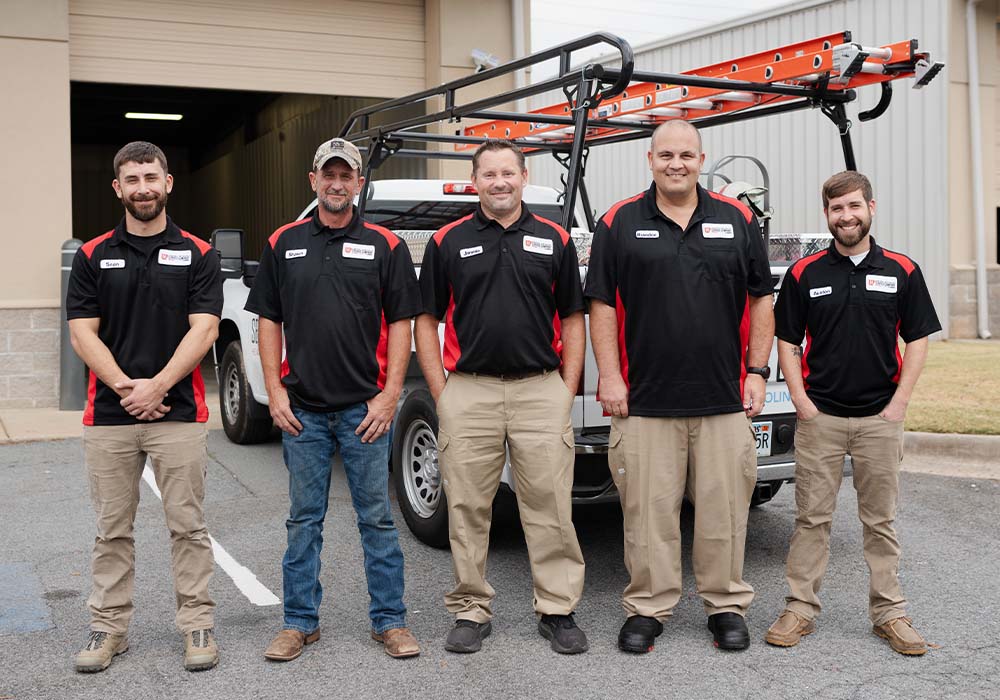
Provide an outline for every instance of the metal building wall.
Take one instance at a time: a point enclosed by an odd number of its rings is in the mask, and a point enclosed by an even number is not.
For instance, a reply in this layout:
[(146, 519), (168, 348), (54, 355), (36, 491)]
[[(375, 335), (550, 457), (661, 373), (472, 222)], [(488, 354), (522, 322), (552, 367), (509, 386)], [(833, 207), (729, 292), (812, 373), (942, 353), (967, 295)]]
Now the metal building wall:
[[(859, 91), (859, 99), (847, 108), (855, 125), (852, 132), (859, 170), (871, 177), (878, 206), (873, 233), (881, 244), (912, 256), (922, 267), (944, 327), (948, 329), (948, 241), (947, 78), (945, 74), (923, 90), (911, 90), (912, 81), (897, 82), (890, 110), (874, 122), (857, 122), (857, 112), (873, 107), (880, 94), (875, 86)], [(947, 60), (948, 18), (947, 0), (845, 0), (821, 2), (798, 2), (750, 18), (636, 50), (636, 69), (678, 72), (842, 30), (851, 30), (855, 42), (873, 46), (915, 37), (936, 60)], [(722, 156), (737, 153), (757, 156), (769, 167), (775, 233), (827, 232), (821, 209), (820, 186), (829, 175), (845, 168), (836, 127), (817, 110), (803, 110), (795, 113), (706, 129), (703, 134), (707, 164)], [(651, 182), (646, 161), (647, 141), (593, 149), (588, 163), (587, 185), (598, 215), (616, 201), (645, 189)], [(532, 183), (557, 186), (561, 169), (551, 158), (540, 156), (529, 160)], [(749, 171), (732, 171), (738, 178), (756, 182)]]

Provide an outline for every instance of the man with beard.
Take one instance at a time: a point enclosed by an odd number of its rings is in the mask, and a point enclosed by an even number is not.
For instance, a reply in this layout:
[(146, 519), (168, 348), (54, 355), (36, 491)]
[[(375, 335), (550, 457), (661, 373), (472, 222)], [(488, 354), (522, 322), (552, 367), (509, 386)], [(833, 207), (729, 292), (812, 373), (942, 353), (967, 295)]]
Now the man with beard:
[[(574, 654), (586, 651), (589, 643), (572, 616), (582, 594), (585, 567), (570, 514), (575, 445), (570, 413), (582, 369), (585, 342), (582, 294), (575, 246), (563, 227), (531, 213), (521, 197), (528, 178), (523, 153), (508, 140), (489, 140), (479, 147), (473, 157), (471, 178), (481, 200), (477, 211), (442, 228), (427, 242), (420, 277), (424, 309), (415, 324), (417, 355), (439, 415), (438, 456), (446, 498), (456, 587), (445, 596), (446, 608), (457, 618), (444, 647), (455, 653), (475, 653), (491, 630), (493, 589), (485, 579), (492, 505), (508, 453), (532, 572), (538, 629), (557, 653)], [(441, 319), (444, 323), (444, 363), (437, 329)]]
[[(405, 624), (403, 557), (388, 498), (389, 433), (409, 361), (412, 317), (420, 310), (419, 289), (407, 245), (387, 229), (363, 221), (353, 203), (363, 184), (361, 154), (353, 144), (337, 137), (318, 146), (308, 178), (318, 201), (313, 216), (281, 227), (268, 239), (245, 309), (259, 315), (259, 349), (271, 416), (283, 433), (283, 455), (289, 474), (290, 511), (287, 521), (287, 547), (282, 564), (284, 597), (284, 626), (263, 653), (271, 661), (290, 661), (320, 637), (319, 610), (324, 590), (319, 579), (324, 520), (327, 514), (333, 456), (339, 448), (361, 537), (369, 596), (370, 635), (393, 658), (419, 655), (419, 644)], [(282, 358), (282, 331), (286, 353)]]
[[(928, 645), (911, 623), (897, 575), (900, 548), (894, 527), (905, 412), (927, 354), (929, 334), (942, 330), (919, 267), (907, 256), (879, 247), (869, 234), (875, 209), (871, 184), (863, 174), (849, 171), (832, 176), (822, 187), (822, 202), (833, 240), (827, 250), (798, 260), (786, 273), (775, 309), (780, 365), (797, 412), (796, 449), (796, 522), (785, 569), (790, 592), (784, 610), (764, 638), (772, 645), (790, 647), (815, 630), (815, 619), (821, 608), (818, 595), (828, 560), (831, 521), (841, 483), (844, 456), (851, 454), (865, 558), (870, 570), (869, 613), (875, 635), (888, 640), (893, 650), (906, 655), (924, 655)], [(898, 346), (900, 336), (906, 344), (903, 357)], [(806, 336), (805, 351), (799, 345)]]
[(746, 205), (706, 190), (697, 183), (705, 157), (697, 128), (678, 119), (660, 125), (653, 134), (647, 158), (653, 181), (647, 191), (613, 206), (601, 219), (594, 234), (585, 295), (589, 298), (592, 342), (599, 371), (599, 400), (612, 419), (609, 440), (609, 465), (620, 496), (624, 517), (625, 562), (631, 578), (621, 600), (627, 618), (619, 633), (618, 648), (631, 653), (648, 653), (680, 598), (682, 589), (680, 511), (686, 493), (695, 507), (692, 567), (716, 648), (741, 651), (750, 644), (745, 618), (754, 590), (742, 577), (748, 508), (756, 479), (756, 450), (751, 419), (763, 409), (768, 357), (773, 340), (772, 283), (760, 228)]
[(173, 182), (163, 150), (148, 142), (131, 142), (115, 155), (113, 189), (126, 210), (119, 226), (80, 247), (73, 262), (66, 303), (72, 345), (90, 371), (83, 440), (93, 505), (97, 516), (97, 532), (92, 555), (91, 632), (86, 646), (76, 657), (77, 672), (100, 672), (129, 647), (127, 631), (133, 613), (134, 561), (133, 525), (139, 498), (139, 484), (147, 457), (159, 488), (172, 544), (172, 567), (177, 607), (175, 623), (185, 637), (185, 668), (192, 671), (212, 668), (219, 660), (213, 632), (214, 604), (207, 590), (215, 563), (203, 513), (208, 409), (199, 364), (216, 339), (222, 307), (222, 279), (218, 254), (209, 244), (178, 228), (164, 210)]

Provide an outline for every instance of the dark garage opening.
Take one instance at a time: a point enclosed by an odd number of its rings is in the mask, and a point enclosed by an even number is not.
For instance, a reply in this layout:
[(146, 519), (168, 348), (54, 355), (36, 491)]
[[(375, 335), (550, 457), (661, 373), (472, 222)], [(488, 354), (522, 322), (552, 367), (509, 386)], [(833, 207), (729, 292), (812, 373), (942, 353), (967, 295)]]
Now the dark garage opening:
[[(86, 241), (113, 227), (122, 217), (122, 207), (111, 187), (113, 156), (122, 145), (133, 140), (149, 140), (164, 149), (175, 182), (167, 210), (178, 226), (206, 239), (215, 228), (242, 228), (247, 234), (246, 255), (257, 257), (266, 238), (277, 227), (294, 219), (313, 196), (306, 179), (313, 153), (320, 141), (335, 136), (350, 113), (379, 99), (360, 97), (311, 95), (74, 82), (71, 86), (72, 188), (74, 237)], [(422, 160), (396, 158), (379, 170), (378, 177), (424, 177), (425, 168)], [(183, 114), (180, 121), (126, 120), (125, 112), (142, 112)]]

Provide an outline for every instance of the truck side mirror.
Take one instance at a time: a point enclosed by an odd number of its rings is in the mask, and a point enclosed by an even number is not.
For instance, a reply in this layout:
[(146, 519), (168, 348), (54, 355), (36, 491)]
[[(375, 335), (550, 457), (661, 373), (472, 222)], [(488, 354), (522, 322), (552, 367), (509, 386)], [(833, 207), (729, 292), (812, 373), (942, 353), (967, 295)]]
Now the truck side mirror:
[(242, 275), (243, 265), (243, 243), (244, 231), (239, 229), (215, 229), (211, 235), (211, 244), (220, 252), (223, 278), (238, 278)]

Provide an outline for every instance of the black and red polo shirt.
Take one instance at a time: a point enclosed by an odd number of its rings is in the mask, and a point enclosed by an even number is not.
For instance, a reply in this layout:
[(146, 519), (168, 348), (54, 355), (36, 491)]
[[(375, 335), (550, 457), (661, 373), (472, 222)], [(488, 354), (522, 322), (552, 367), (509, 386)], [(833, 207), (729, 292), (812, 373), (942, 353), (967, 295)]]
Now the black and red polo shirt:
[[(177, 227), (168, 217), (166, 230), (154, 237), (143, 238), (126, 233), (124, 220), (114, 229), (84, 244), (77, 252), (73, 262), (66, 298), (68, 319), (100, 318), (99, 335), (124, 373), (134, 379), (152, 377), (163, 369), (190, 328), (189, 314), (221, 315), (223, 302), (221, 268), (218, 252), (208, 243)], [(204, 383), (198, 367), (169, 390), (164, 402), (172, 408), (160, 421), (205, 422), (208, 418)], [(85, 425), (122, 425), (142, 423), (121, 407), (119, 395), (90, 372), (87, 403), (83, 419)]]
[(896, 389), (902, 364), (898, 338), (910, 343), (942, 329), (919, 267), (908, 256), (881, 248), (872, 237), (870, 253), (857, 265), (838, 252), (833, 241), (827, 250), (803, 258), (794, 263), (785, 275), (775, 307), (776, 337), (798, 346), (805, 336), (806, 344), (802, 359), (802, 373), (807, 394), (821, 411), (838, 416), (868, 416), (878, 414), (891, 399)]
[(584, 309), (578, 262), (574, 243), (562, 226), (533, 214), (523, 202), (521, 218), (506, 229), (483, 213), (482, 208), (440, 229), (428, 242), (423, 258), (420, 280), (424, 312), (445, 321), (444, 366), (448, 371), (504, 375), (557, 369), (561, 363), (560, 319)]
[(388, 324), (417, 315), (420, 309), (420, 293), (408, 247), (390, 230), (362, 220), (355, 207), (352, 221), (344, 228), (328, 228), (319, 221), (318, 215), (282, 226), (273, 233), (265, 244), (260, 263), (245, 309), (284, 326), (285, 358), (280, 373), (293, 405), (315, 412), (335, 412), (370, 399), (384, 389), (388, 362)]
[(655, 183), (647, 191), (615, 204), (600, 220), (593, 238), (585, 295), (617, 309), (621, 373), (629, 389), (629, 415), (660, 417), (698, 416), (741, 411), (746, 352), (749, 336), (749, 296), (764, 297), (773, 293), (766, 249), (759, 227), (750, 210), (740, 202), (697, 186), (698, 204), (685, 230), (658, 210)]

